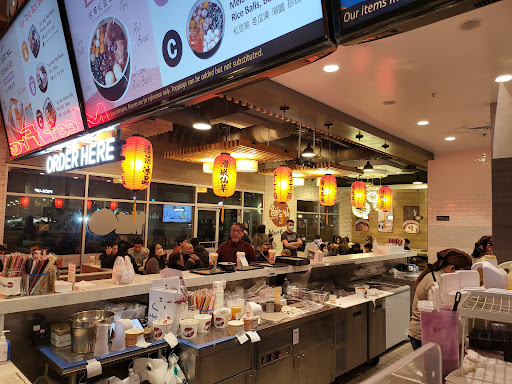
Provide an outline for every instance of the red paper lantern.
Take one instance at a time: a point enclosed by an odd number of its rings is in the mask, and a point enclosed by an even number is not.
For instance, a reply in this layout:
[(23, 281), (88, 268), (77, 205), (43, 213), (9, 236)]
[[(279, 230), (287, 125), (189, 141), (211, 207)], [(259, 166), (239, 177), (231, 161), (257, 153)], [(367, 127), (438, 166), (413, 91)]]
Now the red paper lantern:
[(138, 135), (134, 135), (126, 140), (126, 144), (123, 146), (122, 155), (124, 158), (121, 165), (122, 171), (122, 182), (124, 187), (133, 191), (138, 191), (146, 189), (150, 185), (151, 181), (153, 165), (153, 152), (152, 145), (148, 140), (143, 137)]
[(293, 177), (292, 170), (285, 166), (280, 166), (274, 171), (273, 184), (274, 200), (281, 203), (286, 203), (292, 199), (293, 187)]
[(366, 184), (361, 181), (357, 181), (351, 184), (351, 202), (352, 206), (359, 209), (364, 207), (366, 203)]
[(63, 199), (59, 198), (57, 198), (56, 200), (55, 198), (54, 204), (56, 209), (61, 209), (63, 206)]
[(379, 189), (378, 194), (378, 200), (377, 205), (378, 209), (384, 212), (388, 212), (391, 209), (392, 205), (392, 189), (386, 186), (384, 186)]
[(110, 210), (115, 211), (118, 207), (118, 203), (114, 201), (113, 201), (111, 202), (110, 203)]
[(320, 205), (329, 207), (336, 204), (337, 190), (337, 184), (336, 179), (332, 174), (328, 174), (323, 176), (320, 180), (319, 187), (319, 195)]
[(21, 196), (20, 203), (22, 208), (27, 208), (29, 206), (30, 202), (30, 198), (27, 196), (23, 196), (22, 198)]
[(213, 191), (216, 196), (224, 198), (232, 196), (235, 191), (237, 178), (236, 161), (233, 157), (226, 153), (223, 153), (215, 158), (214, 162), (212, 179), (213, 187)]
[(92, 202), (93, 201), (89, 200), (87, 202), (86, 208), (87, 206), (87, 210), (91, 210), (92, 206)]

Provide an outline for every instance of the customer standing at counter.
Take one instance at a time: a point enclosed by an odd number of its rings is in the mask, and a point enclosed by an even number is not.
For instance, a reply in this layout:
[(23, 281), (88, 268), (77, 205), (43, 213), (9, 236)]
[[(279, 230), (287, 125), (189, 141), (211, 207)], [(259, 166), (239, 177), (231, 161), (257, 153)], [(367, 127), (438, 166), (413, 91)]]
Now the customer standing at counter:
[(149, 251), (147, 248), (143, 247), (143, 241), (140, 239), (136, 239), (134, 243), (133, 247), (128, 249), (127, 254), (134, 258), (135, 261), (138, 267), (142, 266), (144, 261), (147, 257), (149, 253)]
[[(414, 295), (411, 319), (409, 329), (409, 334), (410, 342), (414, 350), (418, 349), (422, 345), (421, 338), (421, 331), (420, 312), (418, 308), (418, 302), (421, 300), (428, 300), (428, 294), (434, 283), (434, 279), (431, 272), (426, 268), (420, 275), (416, 281), (417, 287)], [(471, 267), (472, 263), (471, 257), (466, 253), (457, 249), (446, 249), (437, 253), (437, 260), (433, 265), (434, 274), (438, 283), (440, 279), (439, 276), (444, 273), (452, 273), (458, 270), (462, 270)]]
[(287, 230), (281, 235), (281, 240), (283, 244), (284, 249), (290, 250), (291, 256), (297, 256), (297, 249), (301, 247), (303, 243), (299, 236), (294, 230), (294, 221), (290, 219), (286, 223)]
[(237, 262), (236, 252), (244, 252), (248, 262), (252, 262), (256, 261), (254, 248), (249, 244), (242, 240), (243, 234), (243, 228), (240, 223), (236, 223), (231, 226), (230, 236), (230, 240), (225, 242), (220, 245), (217, 251), (218, 255), (218, 261), (223, 262)]
[(165, 268), (165, 261), (167, 257), (166, 253), (164, 252), (163, 247), (159, 244), (153, 244), (150, 248), (148, 258), (146, 262), (143, 274), (145, 275), (150, 274), (157, 274), (161, 270)]

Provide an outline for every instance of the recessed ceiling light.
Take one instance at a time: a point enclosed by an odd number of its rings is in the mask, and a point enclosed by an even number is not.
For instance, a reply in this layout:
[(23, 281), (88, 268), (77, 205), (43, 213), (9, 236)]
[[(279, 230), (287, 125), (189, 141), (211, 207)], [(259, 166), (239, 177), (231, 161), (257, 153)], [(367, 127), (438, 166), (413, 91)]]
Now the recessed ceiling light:
[(44, 175), (45, 173), (44, 172), (40, 172), (40, 175)]
[(510, 74), (503, 74), (505, 75), (501, 75), (496, 78), (495, 81), (496, 82), (500, 83), (501, 82), (507, 82), (511, 80), (512, 80), (512, 75)]
[(78, 177), (76, 176), (72, 177), (75, 179), (78, 179)]
[(339, 70), (339, 66), (334, 64), (330, 64), (332, 65), (325, 65), (323, 68), (324, 71), (327, 72), (332, 73), (330, 72), (335, 72)]
[(381, 169), (381, 167), (379, 166), (374, 167), (377, 169)]
[(481, 25), (481, 21), (477, 19), (470, 19), (472, 20), (468, 20), (460, 24), (459, 27), (462, 31), (466, 31), (475, 29), (477, 28)]
[(425, 120), (420, 120), (422, 121), (418, 121), (417, 124), (417, 125), (422, 126), (428, 125), (429, 123), (429, 121)]
[(395, 172), (398, 174), (399, 174), (402, 172), (400, 171)]
[(445, 141), (454, 141), (455, 139), (455, 137), (451, 136), (447, 137), (446, 136)]
[(387, 105), (386, 106), (395, 104), (396, 102), (396, 100), (384, 100), (383, 103), (383, 105)]

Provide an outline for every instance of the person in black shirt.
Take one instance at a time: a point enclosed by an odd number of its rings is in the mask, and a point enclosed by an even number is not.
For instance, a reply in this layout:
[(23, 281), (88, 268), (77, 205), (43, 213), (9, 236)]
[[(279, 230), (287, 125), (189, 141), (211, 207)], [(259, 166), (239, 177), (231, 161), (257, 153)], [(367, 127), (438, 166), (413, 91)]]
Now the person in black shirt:
[(200, 241), (196, 238), (191, 238), (190, 243), (193, 247), (194, 254), (196, 254), (199, 258), (204, 266), (208, 266), (209, 264), (209, 254), (205, 247), (198, 242)]
[(360, 243), (356, 243), (358, 242), (354, 243), (353, 243), (352, 247), (345, 253), (348, 254), (352, 254), (363, 253), (362, 249), (361, 251), (361, 247)]
[(287, 230), (281, 234), (281, 240), (283, 244), (283, 248), (290, 250), (291, 256), (297, 256), (297, 249), (302, 246), (302, 241), (297, 233), (293, 231), (294, 229), (294, 220), (289, 220), (286, 222)]
[(264, 242), (261, 247), (261, 253), (259, 253), (256, 257), (256, 261), (259, 262), (268, 262), (269, 252), (270, 248), (270, 244), (268, 242)]

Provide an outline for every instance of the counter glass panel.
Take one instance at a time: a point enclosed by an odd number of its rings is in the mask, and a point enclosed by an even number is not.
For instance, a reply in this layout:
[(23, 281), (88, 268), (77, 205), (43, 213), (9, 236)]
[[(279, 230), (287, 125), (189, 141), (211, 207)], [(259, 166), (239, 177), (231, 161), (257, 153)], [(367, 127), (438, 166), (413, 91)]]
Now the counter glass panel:
[(61, 174), (46, 175), (43, 171), (33, 169), (11, 168), (8, 174), (7, 192), (17, 193), (36, 194), (67, 196), (84, 196), (85, 188), (85, 175)]
[(137, 202), (137, 211), (139, 214), (135, 222), (133, 219), (133, 203), (129, 202), (104, 201), (92, 200), (90, 209), (87, 210), (87, 215), (86, 219), (87, 223), (86, 230), (85, 253), (98, 253), (102, 252), (109, 241), (116, 241), (119, 245), (119, 253), (121, 254), (127, 250), (134, 239), (139, 238), (144, 240), (145, 220), (145, 210), (146, 204), (142, 202)]
[(80, 253), (83, 212), (83, 201), (72, 199), (58, 199), (46, 197), (7, 196), (4, 232), (4, 242), (7, 246), (8, 252), (23, 252), (28, 253), (31, 246), (38, 243), (50, 252), (60, 255), (75, 254)]

